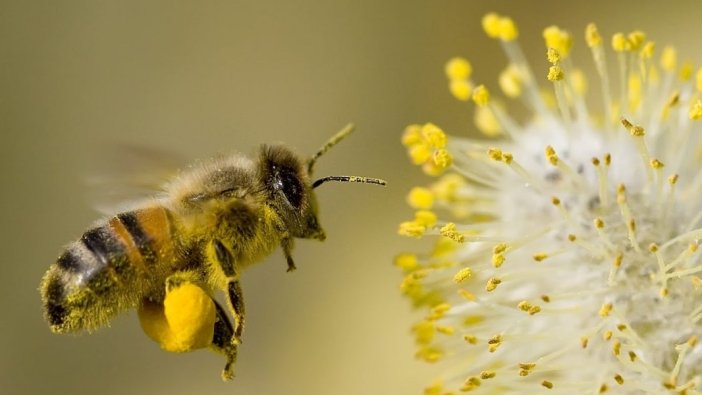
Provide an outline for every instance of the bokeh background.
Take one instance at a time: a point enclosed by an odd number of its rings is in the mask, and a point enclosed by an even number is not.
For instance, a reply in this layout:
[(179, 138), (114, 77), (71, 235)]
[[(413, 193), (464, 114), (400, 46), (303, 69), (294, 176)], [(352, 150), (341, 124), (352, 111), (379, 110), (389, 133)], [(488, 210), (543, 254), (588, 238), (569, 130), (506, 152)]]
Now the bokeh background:
[[(406, 123), (434, 121), (453, 134), (473, 134), (472, 109), (449, 97), (442, 64), (454, 54), (469, 57), (475, 65), (475, 79), (496, 88), (495, 77), (505, 64), (498, 44), (486, 38), (480, 28), (480, 16), (492, 10), (513, 16), (519, 25), (522, 45), (538, 71), (546, 68), (541, 30), (552, 23), (571, 30), (576, 37), (576, 62), (591, 64), (581, 36), (586, 23), (596, 21), (604, 35), (641, 28), (660, 44), (676, 43), (682, 57), (700, 64), (699, 42), (702, 7), (697, 1), (662, 2), (628, 1), (429, 1), (425, 0), (271, 1), (0, 1), (0, 216), (0, 394), (94, 393), (351, 394), (417, 394), (432, 377), (431, 369), (414, 360), (409, 326), (415, 317), (397, 290), (401, 275), (390, 264), (397, 251), (414, 248), (413, 242), (396, 236), (396, 224), (412, 214), (403, 201), (408, 189), (427, 180), (407, 160), (398, 139)], [(230, 151), (253, 153), (261, 142), (286, 142), (302, 153), (313, 153), (323, 141), (349, 121), (357, 123), (357, 133), (320, 160), (318, 175), (353, 174), (382, 177), (391, 182), (386, 189), (340, 183), (319, 189), (323, 223), (329, 236), (325, 243), (299, 242), (294, 256), (300, 270), (289, 275), (279, 252), (243, 275), (248, 324), (234, 382), (222, 383), (219, 378), (224, 359), (206, 351), (180, 355), (164, 353), (142, 334), (133, 311), (117, 318), (110, 327), (88, 336), (51, 335), (43, 319), (37, 287), (42, 274), (67, 242), (76, 238), (99, 216), (91, 207), (85, 179), (120, 144), (135, 144), (175, 152), (192, 159)]]

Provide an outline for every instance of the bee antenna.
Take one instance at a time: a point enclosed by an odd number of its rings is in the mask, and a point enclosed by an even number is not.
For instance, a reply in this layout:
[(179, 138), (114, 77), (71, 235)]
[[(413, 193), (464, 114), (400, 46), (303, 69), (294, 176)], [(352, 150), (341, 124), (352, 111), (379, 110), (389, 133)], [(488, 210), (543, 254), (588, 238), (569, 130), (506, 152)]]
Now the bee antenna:
[(385, 180), (374, 178), (355, 176), (330, 176), (322, 178), (315, 181), (312, 185), (313, 188), (316, 188), (324, 183), (329, 181), (348, 182), (361, 183), (374, 184), (384, 186), (387, 184)]
[(314, 166), (317, 159), (324, 154), (331, 148), (353, 132), (355, 127), (353, 123), (348, 123), (343, 129), (338, 132), (327, 141), (309, 160), (307, 165), (308, 167), (308, 174), (311, 175), (313, 171)]

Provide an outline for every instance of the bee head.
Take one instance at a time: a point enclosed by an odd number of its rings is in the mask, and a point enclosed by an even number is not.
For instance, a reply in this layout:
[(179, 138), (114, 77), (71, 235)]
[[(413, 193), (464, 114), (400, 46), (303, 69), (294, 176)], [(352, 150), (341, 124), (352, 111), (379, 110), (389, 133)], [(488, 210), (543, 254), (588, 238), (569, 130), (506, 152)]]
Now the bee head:
[(259, 168), (260, 179), (267, 194), (272, 207), (282, 219), (287, 229), (293, 237), (302, 238), (324, 240), (325, 234), (319, 223), (317, 213), (317, 202), (307, 171), (299, 157), (286, 147), (282, 146), (263, 146), (260, 153)]
[(281, 217), (292, 236), (302, 238), (325, 240), (325, 234), (319, 223), (318, 216), (318, 208), (314, 189), (328, 181), (356, 182), (385, 185), (385, 181), (374, 178), (351, 176), (329, 176), (310, 182), (316, 160), (353, 131), (353, 125), (349, 124), (326, 142), (310, 159), (303, 163), (294, 153), (284, 146), (266, 146), (262, 148), (259, 164), (259, 174), (274, 208)]

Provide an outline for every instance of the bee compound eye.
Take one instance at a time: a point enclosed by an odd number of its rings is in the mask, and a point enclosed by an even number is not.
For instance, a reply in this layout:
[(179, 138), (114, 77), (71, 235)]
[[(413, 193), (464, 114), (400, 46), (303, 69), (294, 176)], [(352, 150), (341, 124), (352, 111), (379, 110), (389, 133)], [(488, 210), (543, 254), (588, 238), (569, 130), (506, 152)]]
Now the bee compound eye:
[(303, 198), (303, 193), (304, 189), (299, 179), (295, 173), (289, 170), (287, 171), (282, 171), (279, 176), (280, 176), (280, 181), (282, 185), (282, 190), (288, 202), (295, 208), (300, 208)]

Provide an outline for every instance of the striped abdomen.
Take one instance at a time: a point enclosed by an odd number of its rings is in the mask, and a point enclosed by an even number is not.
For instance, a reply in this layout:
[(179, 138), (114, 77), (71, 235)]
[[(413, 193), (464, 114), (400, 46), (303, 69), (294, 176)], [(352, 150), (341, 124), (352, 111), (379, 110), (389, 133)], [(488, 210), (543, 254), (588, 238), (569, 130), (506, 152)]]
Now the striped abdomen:
[(77, 241), (68, 246), (55, 263), (50, 266), (42, 281), (41, 292), (44, 305), (45, 316), (54, 332), (69, 332), (85, 329), (93, 329), (104, 324), (119, 312), (137, 305), (161, 279), (166, 271), (162, 265), (175, 265), (176, 247), (172, 232), (172, 220), (167, 209), (157, 206), (118, 214), (102, 225), (89, 230)]

